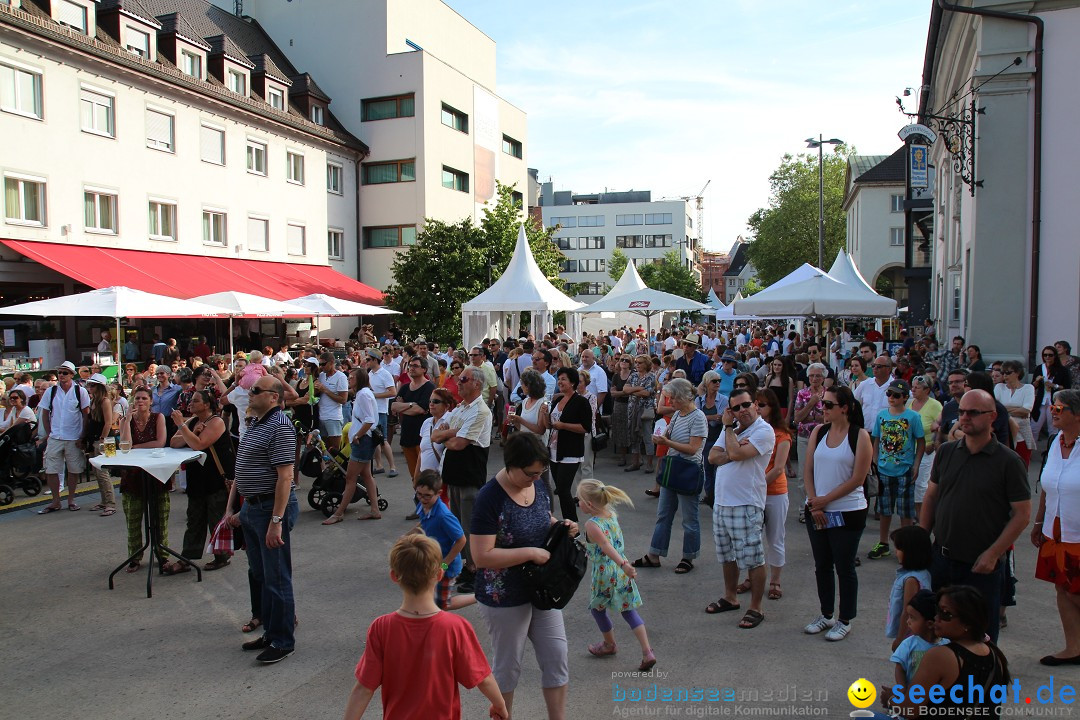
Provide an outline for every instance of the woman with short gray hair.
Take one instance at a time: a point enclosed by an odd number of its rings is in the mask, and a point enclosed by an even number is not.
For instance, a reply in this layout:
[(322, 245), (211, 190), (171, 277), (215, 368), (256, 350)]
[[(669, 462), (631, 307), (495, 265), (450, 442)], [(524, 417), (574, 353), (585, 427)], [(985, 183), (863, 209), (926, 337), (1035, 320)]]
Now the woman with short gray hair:
[[(648, 553), (632, 563), (634, 567), (651, 568), (660, 566), (660, 557), (667, 555), (671, 531), (676, 509), (680, 509), (682, 516), (683, 538), (682, 558), (674, 570), (679, 574), (684, 574), (694, 569), (693, 561), (700, 552), (700, 524), (697, 495), (680, 494), (666, 487), (661, 487), (657, 512), (657, 519)], [(663, 434), (654, 437), (654, 444), (668, 447), (668, 455), (682, 457), (702, 467), (702, 451), (705, 438), (708, 434), (706, 417), (695, 405), (694, 400), (696, 393), (693, 385), (685, 379), (675, 378), (668, 382), (662, 391), (675, 409)]]

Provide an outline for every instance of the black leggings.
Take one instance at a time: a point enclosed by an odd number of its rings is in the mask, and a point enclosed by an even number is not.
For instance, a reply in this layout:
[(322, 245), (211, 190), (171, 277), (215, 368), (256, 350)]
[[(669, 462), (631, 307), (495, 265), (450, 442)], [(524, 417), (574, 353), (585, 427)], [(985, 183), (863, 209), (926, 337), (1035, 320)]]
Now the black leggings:
[(572, 463), (553, 462), (549, 465), (554, 482), (556, 494), (558, 495), (563, 519), (576, 522), (578, 520), (574, 495), (572, 490), (573, 482), (580, 464), (576, 462)]
[(858, 581), (855, 566), (859, 543), (865, 526), (867, 509), (841, 513), (845, 522), (844, 526), (819, 530), (815, 528), (812, 518), (808, 515), (806, 524), (814, 560), (818, 595), (822, 614), (831, 618), (835, 609), (836, 582), (834, 582), (834, 571), (838, 582), (840, 598), (839, 619), (847, 623), (856, 617), (857, 609)]

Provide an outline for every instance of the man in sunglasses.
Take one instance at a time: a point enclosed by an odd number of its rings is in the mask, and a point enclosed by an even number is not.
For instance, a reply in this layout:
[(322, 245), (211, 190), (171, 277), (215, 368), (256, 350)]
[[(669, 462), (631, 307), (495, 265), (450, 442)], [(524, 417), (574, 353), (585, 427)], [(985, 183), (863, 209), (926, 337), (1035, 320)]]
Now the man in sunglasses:
[(994, 397), (983, 389), (972, 389), (960, 397), (958, 426), (964, 437), (957, 441), (944, 443), (938, 451), (922, 507), (920, 525), (933, 533), (934, 539), (931, 572), (934, 590), (951, 585), (972, 585), (981, 592), (987, 604), (988, 635), (995, 643), (998, 637), (1003, 574), (1006, 568), (1002, 558), (1028, 524), (1031, 506), (1026, 470), (1019, 455), (993, 437), (992, 425), (997, 415)]
[(886, 392), (892, 379), (893, 361), (888, 354), (883, 353), (873, 360), (870, 366), (872, 370), (872, 378), (859, 384), (854, 391), (854, 396), (862, 405), (864, 416), (871, 423), (880, 411), (888, 407)]
[(759, 414), (753, 394), (740, 388), (729, 395), (729, 404), (722, 414), (723, 433), (709, 452), (708, 461), (717, 466), (715, 478), (713, 522), (718, 558), (723, 567), (724, 596), (706, 609), (710, 614), (740, 609), (737, 597), (737, 588), (740, 572), (747, 573), (751, 584), (750, 606), (739, 624), (739, 628), (752, 629), (764, 620), (761, 605), (766, 583), (766, 569), (763, 543), (764, 513), (767, 490), (765, 474), (775, 443), (775, 435), (772, 428)]
[(86, 461), (83, 439), (89, 412), (90, 398), (87, 391), (74, 382), (75, 366), (69, 361), (64, 361), (57, 370), (58, 383), (47, 390), (40, 403), (42, 420), (47, 441), (44, 457), (44, 468), (46, 479), (52, 495), (52, 503), (41, 510), (38, 514), (47, 514), (61, 509), (60, 488), (60, 476), (65, 470), (71, 477), (67, 484), (68, 494), (68, 509), (74, 511), (80, 509), (75, 500), (79, 476), (85, 471)]
[(337, 370), (333, 353), (325, 352), (318, 357), (320, 372), (314, 384), (315, 390), (320, 393), (317, 404), (317, 411), (320, 431), (331, 455), (335, 455), (339, 448), (343, 425), (342, 406), (348, 398), (348, 380), (345, 374)]
[(905, 406), (911, 389), (904, 380), (893, 380), (886, 391), (888, 405), (871, 422), (871, 433), (879, 479), (880, 489), (878, 506), (880, 515), (879, 541), (869, 552), (868, 559), (878, 559), (890, 555), (889, 534), (894, 507), (901, 520), (901, 527), (911, 525), (915, 520), (914, 479), (918, 475), (925, 448), (924, 432), (920, 415)]

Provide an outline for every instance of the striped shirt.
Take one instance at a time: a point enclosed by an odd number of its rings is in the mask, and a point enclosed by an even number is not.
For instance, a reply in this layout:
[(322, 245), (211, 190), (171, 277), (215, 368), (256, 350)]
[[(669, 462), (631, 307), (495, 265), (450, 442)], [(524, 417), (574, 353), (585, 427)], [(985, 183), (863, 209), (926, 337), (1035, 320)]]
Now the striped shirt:
[(295, 464), (296, 432), (287, 414), (275, 407), (264, 416), (253, 420), (242, 437), (237, 450), (235, 469), (235, 477), (238, 491), (243, 497), (275, 492), (278, 478), (277, 467)]

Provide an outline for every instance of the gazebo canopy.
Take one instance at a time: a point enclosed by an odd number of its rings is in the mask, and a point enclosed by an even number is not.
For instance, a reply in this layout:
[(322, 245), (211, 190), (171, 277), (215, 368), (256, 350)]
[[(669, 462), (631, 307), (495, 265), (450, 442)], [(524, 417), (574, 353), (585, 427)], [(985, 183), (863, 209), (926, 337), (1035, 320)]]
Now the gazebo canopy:
[(792, 273), (807, 274), (805, 268), (810, 268), (810, 276), (794, 281), (788, 281), (788, 276), (751, 297), (733, 302), (732, 307), (736, 315), (750, 314), (767, 317), (829, 316), (836, 317), (890, 317), (896, 315), (896, 301), (882, 297), (864, 285), (850, 285), (832, 277), (821, 270), (807, 264)]

